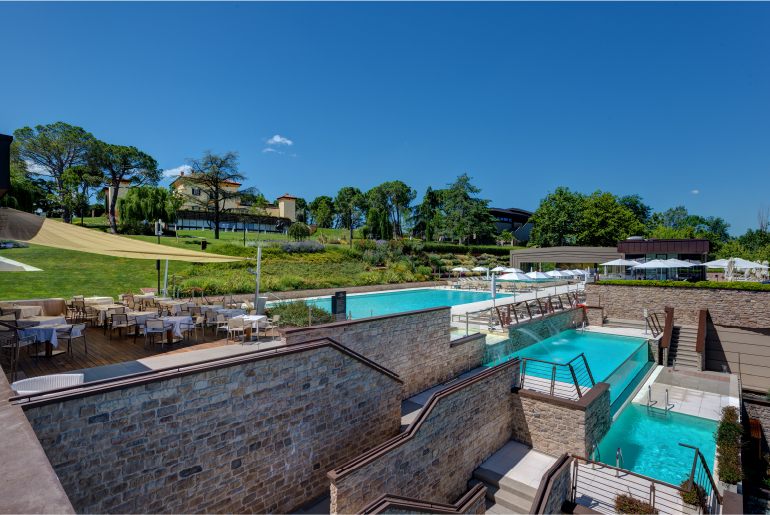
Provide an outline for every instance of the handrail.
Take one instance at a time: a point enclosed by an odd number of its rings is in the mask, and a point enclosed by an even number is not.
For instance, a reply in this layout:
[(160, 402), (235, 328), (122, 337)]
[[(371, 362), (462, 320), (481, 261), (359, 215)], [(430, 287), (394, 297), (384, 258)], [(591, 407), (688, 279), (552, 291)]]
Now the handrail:
[(706, 325), (709, 311), (706, 309), (701, 309), (699, 312), (699, 319), (696, 340), (696, 346), (695, 350), (700, 353), (704, 351), (706, 334)]
[(618, 468), (616, 471), (616, 477), (619, 477), (619, 470), (622, 469), (623, 464), (624, 466), (624, 461), (622, 452), (621, 447), (618, 447), (616, 454), (616, 467)]
[(697, 452), (696, 453), (693, 465), (693, 475), (699, 458), (701, 463), (706, 473), (704, 475), (708, 477), (710, 483), (715, 496), (719, 504), (721, 505), (723, 501), (723, 496), (719, 494), (719, 491), (706, 461), (704, 457), (698, 448), (690, 445), (679, 443), (679, 445), (685, 447), (693, 449)]
[(674, 308), (669, 306), (664, 307), (666, 313), (665, 324), (660, 346), (662, 348), (669, 348), (673, 328), (674, 312)]
[[(550, 365), (550, 380), (546, 377), (541, 377), (550, 382), (548, 393), (553, 396), (557, 380), (557, 370), (564, 370), (565, 374), (568, 373), (567, 377), (562, 376), (561, 381), (566, 383), (570, 382), (574, 385), (578, 398), (582, 398), (582, 389), (580, 383), (581, 379), (590, 381), (591, 387), (595, 386), (595, 382), (586, 359), (583, 352), (566, 363), (559, 363), (532, 358), (521, 358), (523, 362), (520, 375), (520, 387), (524, 388), (526, 374), (528, 362), (533, 362), (532, 367), (536, 364)], [(585, 374), (578, 368), (577, 373), (572, 363), (576, 361), (583, 362)], [(548, 373), (540, 369), (542, 374)], [(536, 377), (540, 377), (536, 374), (532, 374)], [(580, 373), (580, 380), (577, 378)]]
[(285, 301), (274, 294), (275, 293), (269, 292), (263, 292), (264, 295), (271, 295), (275, 298), (279, 300), (281, 302), (285, 302)]

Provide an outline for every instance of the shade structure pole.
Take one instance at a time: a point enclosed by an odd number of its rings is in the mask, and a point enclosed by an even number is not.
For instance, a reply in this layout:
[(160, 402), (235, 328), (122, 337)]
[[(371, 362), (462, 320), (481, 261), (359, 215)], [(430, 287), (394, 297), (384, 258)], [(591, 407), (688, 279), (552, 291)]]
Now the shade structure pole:
[(258, 247), (257, 254), (257, 260), (256, 271), (255, 278), (256, 276), (255, 289), (255, 301), (254, 303), (255, 309), (259, 309), (258, 298), (259, 287), (260, 277), (261, 252), (261, 247)]
[(168, 260), (166, 260), (165, 263), (165, 272), (163, 290), (163, 295), (167, 297), (167, 289), (168, 269)]

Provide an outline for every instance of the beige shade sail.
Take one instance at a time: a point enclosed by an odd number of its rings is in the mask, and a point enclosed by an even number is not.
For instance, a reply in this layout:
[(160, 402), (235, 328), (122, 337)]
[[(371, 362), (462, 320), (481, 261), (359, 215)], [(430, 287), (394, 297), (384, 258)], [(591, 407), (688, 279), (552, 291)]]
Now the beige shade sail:
[(95, 230), (56, 221), (32, 214), (8, 208), (0, 208), (0, 239), (8, 239), (57, 248), (124, 258), (159, 260), (171, 260), (208, 263), (242, 261), (248, 259), (242, 257), (226, 256), (172, 247), (105, 233)]

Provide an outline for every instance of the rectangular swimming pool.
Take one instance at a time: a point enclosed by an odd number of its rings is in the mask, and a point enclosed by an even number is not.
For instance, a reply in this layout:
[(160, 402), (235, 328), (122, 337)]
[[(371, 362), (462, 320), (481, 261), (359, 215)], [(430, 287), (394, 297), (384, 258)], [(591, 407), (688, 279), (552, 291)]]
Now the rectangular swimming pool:
[[(346, 304), (346, 310), (351, 313), (355, 319), (373, 316), (378, 316), (442, 306), (455, 306), (463, 304), (492, 300), (491, 293), (483, 292), (460, 291), (429, 289), (419, 289), (404, 291), (383, 293), (352, 295), (347, 296)], [(331, 298), (313, 300), (308, 302), (331, 311)], [(497, 298), (514, 296), (510, 294), (498, 294)]]
[(678, 445), (681, 443), (698, 447), (706, 460), (709, 467), (713, 469), (716, 448), (715, 435), (718, 423), (711, 420), (642, 405), (629, 403), (612, 424), (609, 431), (599, 444), (601, 462), (615, 466), (617, 449), (621, 447), (623, 456), (623, 468), (649, 477), (673, 484), (678, 485), (688, 477), (691, 472), (695, 450)]
[[(615, 401), (648, 364), (648, 344), (646, 339), (579, 331), (581, 330), (567, 330), (501, 358), (503, 362), (513, 357), (530, 358), (550, 362), (565, 364), (583, 352), (595, 382), (608, 382), (610, 386), (611, 403)], [(586, 378), (579, 381), (582, 386), (590, 386), (590, 379)], [(550, 375), (541, 372), (534, 375), (548, 379)], [(533, 333), (531, 338), (538, 338)]]

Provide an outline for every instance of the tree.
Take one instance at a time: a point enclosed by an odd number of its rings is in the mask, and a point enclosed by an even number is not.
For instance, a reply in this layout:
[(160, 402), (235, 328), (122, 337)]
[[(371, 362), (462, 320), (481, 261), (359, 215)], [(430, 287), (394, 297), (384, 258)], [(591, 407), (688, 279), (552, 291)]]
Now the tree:
[(649, 226), (650, 218), (653, 209), (648, 205), (644, 204), (641, 196), (637, 194), (632, 195), (627, 195), (618, 199), (618, 203), (628, 209), (633, 213), (637, 220), (646, 226)]
[(101, 170), (105, 176), (105, 183), (112, 188), (108, 214), (111, 232), (117, 235), (116, 209), (119, 187), (123, 180), (128, 180), (136, 186), (147, 185), (155, 185), (161, 177), (162, 171), (158, 169), (157, 163), (152, 157), (132, 146), (127, 147), (94, 140), (89, 155), (89, 166)]
[(586, 200), (583, 194), (571, 191), (565, 187), (558, 187), (553, 193), (549, 193), (541, 202), (529, 221), (533, 224), (528, 245), (532, 247), (546, 247), (572, 245), (576, 243), (577, 235), (580, 231)]
[[(85, 164), (89, 155), (89, 151), (94, 140), (93, 136), (80, 127), (74, 127), (62, 122), (58, 122), (50, 125), (39, 125), (34, 128), (26, 127), (14, 131), (13, 153), (23, 160), (31, 162), (44, 170), (46, 175), (52, 177), (56, 184), (56, 189), (62, 195), (66, 195), (63, 179), (65, 171), (75, 166)], [(70, 211), (65, 207), (62, 218), (65, 223), (70, 223)]]
[(575, 242), (579, 245), (597, 247), (615, 247), (618, 241), (625, 240), (630, 236), (642, 234), (645, 230), (645, 226), (638, 218), (635, 213), (619, 202), (617, 197), (608, 192), (597, 191), (585, 199), (585, 203), (581, 215), (582, 222)]
[(101, 170), (89, 165), (77, 165), (65, 171), (63, 178), (63, 182), (65, 186), (73, 190), (73, 195), (77, 200), (71, 209), (75, 214), (79, 211), (81, 215), (81, 226), (83, 223), (84, 211), (89, 208), (89, 200), (92, 193), (92, 189), (103, 185), (104, 181), (104, 176)]
[(168, 189), (159, 187), (145, 186), (130, 187), (125, 196), (117, 199), (117, 211), (120, 211), (121, 222), (142, 222), (146, 220), (151, 223), (157, 220), (168, 223), (173, 219), (169, 210), (169, 202), (173, 195)]
[(364, 196), (358, 188), (348, 187), (343, 187), (338, 193), (334, 200), (334, 209), (341, 217), (343, 222), (349, 230), (350, 236), (350, 245), (352, 246), (353, 237), (354, 221), (359, 218), (367, 206), (366, 200)]
[(321, 227), (330, 227), (334, 214), (334, 208), (333, 199), (328, 196), (318, 196), (309, 205), (309, 207), (314, 223)]
[(434, 190), (429, 186), (425, 194), (421, 203), (414, 208), (411, 220), (415, 234), (421, 235), (424, 234), (427, 241), (433, 241), (435, 237), (442, 229), (443, 217), (442, 212), (445, 202), (447, 190), (442, 189)]
[(10, 188), (6, 195), (0, 199), (0, 206), (9, 207), (19, 210), (32, 213), (41, 199), (45, 197), (44, 191), (35, 181), (30, 178), (23, 161), (15, 161), (12, 156), (10, 167)]
[(446, 214), (445, 224), (449, 230), (460, 242), (471, 237), (475, 239), (484, 238), (497, 233), (494, 224), (494, 219), (489, 212), (488, 205), (490, 201), (472, 196), (482, 191), (470, 183), (471, 177), (463, 173), (455, 182), (447, 185), (446, 200), (444, 210)]
[(295, 202), (295, 216), (297, 222), (308, 223), (308, 206), (306, 200), (303, 198), (297, 198)]
[(296, 241), (302, 241), (306, 239), (310, 236), (310, 230), (307, 225), (301, 222), (296, 222), (291, 225), (288, 231), (287, 235)]
[(660, 223), (663, 227), (678, 229), (686, 225), (686, 219), (688, 215), (687, 209), (683, 206), (678, 206), (673, 208), (670, 208), (661, 214)]
[(185, 192), (186, 199), (197, 206), (213, 213), (214, 223), (215, 239), (219, 239), (219, 225), (222, 214), (231, 211), (234, 203), (244, 195), (254, 195), (258, 192), (254, 187), (238, 190), (241, 181), (246, 180), (246, 176), (238, 171), (238, 152), (228, 151), (223, 154), (215, 154), (210, 150), (206, 150), (200, 159), (187, 158), (187, 162), (191, 169), (191, 173), (183, 177), (183, 183), (189, 192), (194, 188), (200, 190), (200, 195), (195, 196)]

